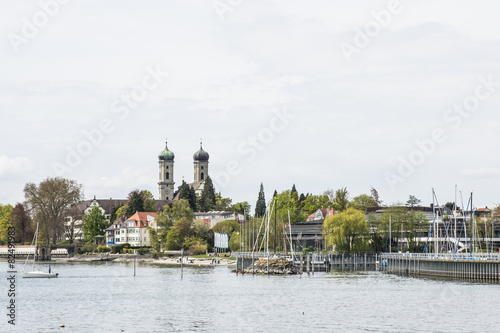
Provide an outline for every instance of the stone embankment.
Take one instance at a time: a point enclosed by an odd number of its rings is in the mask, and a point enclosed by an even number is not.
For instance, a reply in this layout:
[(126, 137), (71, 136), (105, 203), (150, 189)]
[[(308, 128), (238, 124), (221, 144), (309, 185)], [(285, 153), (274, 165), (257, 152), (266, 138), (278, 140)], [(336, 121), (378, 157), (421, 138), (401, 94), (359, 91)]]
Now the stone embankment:
[(269, 259), (269, 272), (268, 269), (267, 259), (260, 259), (255, 261), (253, 267), (250, 265), (244, 269), (244, 273), (251, 274), (284, 274), (288, 275), (295, 274), (300, 274), (299, 268), (295, 267), (292, 262), (281, 258), (279, 259)]

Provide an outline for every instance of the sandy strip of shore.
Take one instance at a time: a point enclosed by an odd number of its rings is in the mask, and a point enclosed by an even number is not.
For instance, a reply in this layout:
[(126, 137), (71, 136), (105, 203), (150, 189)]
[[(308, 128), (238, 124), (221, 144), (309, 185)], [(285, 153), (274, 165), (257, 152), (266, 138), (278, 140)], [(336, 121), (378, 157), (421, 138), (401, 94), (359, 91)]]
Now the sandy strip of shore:
[[(70, 258), (54, 258), (51, 260), (57, 261), (78, 262), (101, 261), (126, 262), (133, 262), (134, 258), (134, 255), (104, 255), (100, 256), (98, 255), (81, 255)], [(223, 257), (211, 258), (202, 258), (182, 257), (182, 264), (189, 266), (208, 266), (212, 265), (221, 266), (226, 266), (235, 265), (235, 260), (231, 260)], [(181, 265), (181, 257), (165, 257), (156, 259), (149, 257), (145, 257), (138, 255), (136, 261), (142, 263), (160, 264), (169, 265)]]

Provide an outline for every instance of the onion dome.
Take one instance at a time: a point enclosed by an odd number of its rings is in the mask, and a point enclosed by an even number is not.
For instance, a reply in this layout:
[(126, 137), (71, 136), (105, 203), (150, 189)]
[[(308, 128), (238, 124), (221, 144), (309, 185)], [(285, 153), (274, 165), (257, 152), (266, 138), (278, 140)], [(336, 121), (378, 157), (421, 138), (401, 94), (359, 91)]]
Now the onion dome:
[(209, 154), (205, 151), (204, 151), (202, 147), (202, 143), (200, 143), (200, 150), (196, 152), (193, 156), (194, 161), (203, 162), (207, 162), (209, 159)]
[(169, 161), (173, 161), (175, 156), (173, 152), (169, 150), (166, 142), (165, 149), (161, 152), (159, 153), (158, 158), (160, 160)]

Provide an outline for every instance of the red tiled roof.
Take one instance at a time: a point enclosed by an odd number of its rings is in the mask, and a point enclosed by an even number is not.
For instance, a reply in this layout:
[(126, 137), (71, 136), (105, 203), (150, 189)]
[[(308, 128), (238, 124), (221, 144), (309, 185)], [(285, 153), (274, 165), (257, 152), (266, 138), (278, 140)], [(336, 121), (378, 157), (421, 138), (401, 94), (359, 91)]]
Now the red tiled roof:
[(136, 212), (136, 213), (127, 219), (125, 220), (125, 224), (128, 221), (136, 221), (138, 227), (147, 227), (149, 224), (148, 218), (147, 217), (148, 215), (153, 217), (156, 218), (157, 218), (158, 215), (156, 213), (152, 212)]

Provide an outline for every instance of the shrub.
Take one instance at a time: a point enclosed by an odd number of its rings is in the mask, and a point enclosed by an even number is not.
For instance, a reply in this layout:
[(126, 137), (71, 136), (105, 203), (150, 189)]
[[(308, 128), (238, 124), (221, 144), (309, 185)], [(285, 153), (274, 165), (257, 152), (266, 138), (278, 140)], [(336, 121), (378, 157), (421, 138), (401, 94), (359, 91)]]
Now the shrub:
[(119, 244), (119, 245), (112, 246), (111, 251), (111, 253), (115, 254), (120, 253), (121, 253), (123, 248), (123, 244)]
[(194, 255), (205, 254), (207, 250), (207, 245), (199, 241), (194, 244), (191, 245), (188, 250), (188, 254), (190, 255)]
[(306, 247), (307, 248), (303, 248), (303, 252), (306, 253), (306, 252), (310, 252), (310, 249)]
[(100, 253), (106, 252), (110, 252), (112, 250), (105, 245), (100, 245), (97, 247), (97, 251)]
[(88, 245), (83, 246), (81, 250), (82, 253), (90, 253), (94, 251), (97, 248), (93, 245), (88, 244)]
[(149, 248), (140, 248), (136, 251), (141, 255), (143, 255), (151, 252), (151, 249)]

